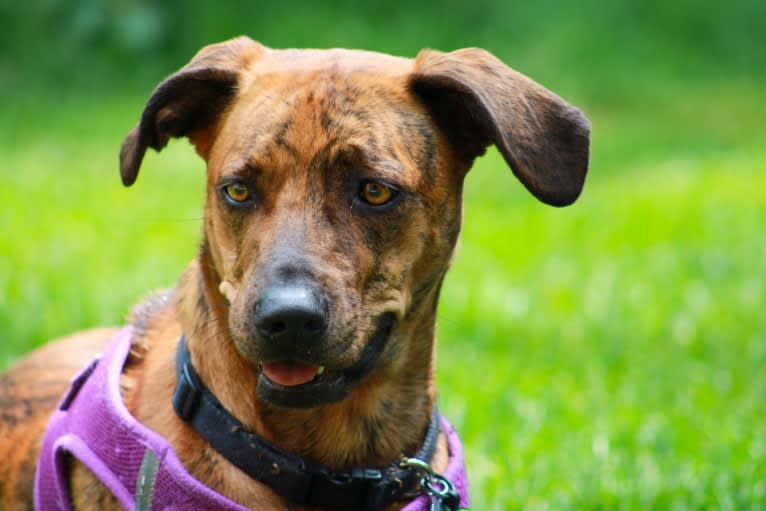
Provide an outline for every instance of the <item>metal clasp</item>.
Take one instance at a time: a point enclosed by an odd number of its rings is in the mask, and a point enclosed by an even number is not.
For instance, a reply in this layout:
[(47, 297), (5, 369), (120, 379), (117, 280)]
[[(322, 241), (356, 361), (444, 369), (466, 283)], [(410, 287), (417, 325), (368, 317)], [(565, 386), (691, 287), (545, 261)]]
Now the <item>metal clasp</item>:
[(419, 471), (423, 473), (419, 483), (422, 493), (428, 495), (431, 499), (431, 511), (458, 511), (460, 503), (460, 497), (454, 485), (444, 476), (435, 472), (431, 466), (426, 462), (417, 458), (409, 458), (403, 457), (400, 462), (400, 468), (411, 468)]

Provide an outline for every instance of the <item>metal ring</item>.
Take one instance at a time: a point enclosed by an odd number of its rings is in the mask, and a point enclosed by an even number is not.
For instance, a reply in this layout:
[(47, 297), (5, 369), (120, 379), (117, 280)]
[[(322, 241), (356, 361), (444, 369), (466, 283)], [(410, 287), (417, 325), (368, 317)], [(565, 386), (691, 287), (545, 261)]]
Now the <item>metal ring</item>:
[(410, 458), (402, 457), (400, 464), (400, 468), (413, 468), (421, 470), (432, 476), (435, 474), (433, 468), (426, 462), (417, 458)]
[(441, 475), (432, 473), (429, 477), (424, 477), (420, 484), (427, 492), (427, 493), (433, 497), (440, 498), (444, 498), (453, 495), (455, 492), (455, 487), (448, 479)]

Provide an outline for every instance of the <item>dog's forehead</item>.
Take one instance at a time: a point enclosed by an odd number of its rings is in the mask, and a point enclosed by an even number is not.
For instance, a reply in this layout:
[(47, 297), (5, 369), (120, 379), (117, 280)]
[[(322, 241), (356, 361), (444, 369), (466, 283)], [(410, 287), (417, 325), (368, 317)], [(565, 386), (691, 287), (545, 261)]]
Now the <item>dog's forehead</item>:
[(377, 53), (351, 50), (280, 50), (270, 52), (256, 63), (249, 66), (246, 75), (239, 85), (238, 97), (230, 110), (221, 132), (215, 153), (226, 160), (213, 165), (224, 170), (240, 167), (243, 161), (254, 162), (267, 160), (263, 167), (304, 166), (319, 155), (330, 158), (336, 148), (353, 147), (362, 149), (380, 165), (385, 174), (394, 173), (402, 165), (417, 165), (434, 152), (428, 114), (408, 89), (408, 79), (413, 68), (410, 60)]
[(292, 49), (278, 50), (270, 49), (261, 55), (259, 59), (253, 63), (250, 69), (255, 74), (283, 72), (290, 73), (300, 73), (333, 69), (339, 72), (352, 72), (365, 71), (393, 75), (400, 75), (410, 73), (413, 67), (413, 60), (370, 51), (342, 49)]
[[(278, 99), (287, 104), (305, 94), (311, 97), (323, 94), (345, 96), (333, 99), (367, 102), (367, 109), (373, 109), (376, 104), (372, 96), (407, 96), (407, 80), (413, 69), (413, 60), (379, 53), (358, 50), (332, 49), (328, 50), (269, 50), (246, 67), (238, 85), (241, 98), (248, 96), (245, 102), (255, 103), (261, 100)], [(319, 106), (327, 106), (326, 102)]]

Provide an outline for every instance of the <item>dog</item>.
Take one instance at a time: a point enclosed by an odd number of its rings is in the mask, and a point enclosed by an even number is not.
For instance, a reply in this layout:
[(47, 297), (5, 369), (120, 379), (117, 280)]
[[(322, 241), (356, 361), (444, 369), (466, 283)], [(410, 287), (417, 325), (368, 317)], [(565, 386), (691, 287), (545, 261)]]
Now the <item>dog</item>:
[[(387, 467), (417, 455), (432, 427), (436, 400), (434, 380), (435, 319), (440, 288), (453, 256), (461, 225), (462, 183), (474, 160), (494, 143), (519, 181), (540, 201), (557, 207), (571, 204), (580, 195), (588, 169), (590, 124), (581, 111), (480, 48), (443, 52), (423, 49), (414, 60), (355, 50), (274, 50), (242, 37), (202, 48), (187, 65), (158, 85), (120, 149), (120, 174), (125, 187), (134, 184), (147, 148), (161, 151), (171, 138), (186, 137), (208, 166), (201, 247), (172, 290), (154, 295), (137, 306), (130, 317), (129, 352), (119, 377), (121, 400), (132, 417), (168, 442), (184, 469), (207, 489), (246, 509), (340, 509), (331, 502), (296, 501), (293, 495), (252, 477), (188, 420), (176, 395), (181, 382), (205, 387), (236, 426), (277, 449), (341, 474), (360, 467)], [(58, 404), (60, 413), (72, 399), (63, 397), (74, 375), (118, 332), (102, 328), (57, 340), (29, 355), (1, 377), (0, 388), (0, 506), (7, 511), (32, 509), (36, 466), (47, 425)], [(67, 455), (59, 466), (73, 510), (110, 510), (128, 507), (79, 457)], [(449, 463), (448, 429), (442, 427), (419, 474), (443, 474)], [(407, 506), (411, 494), (376, 501), (382, 510)], [(242, 464), (262, 455), (250, 453)]]

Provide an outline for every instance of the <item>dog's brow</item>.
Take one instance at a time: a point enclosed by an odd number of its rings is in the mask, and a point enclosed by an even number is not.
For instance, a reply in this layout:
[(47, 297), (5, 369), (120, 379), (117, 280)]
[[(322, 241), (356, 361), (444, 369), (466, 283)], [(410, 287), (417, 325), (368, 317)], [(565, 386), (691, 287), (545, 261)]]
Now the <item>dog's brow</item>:
[(373, 160), (370, 166), (375, 170), (384, 174), (384, 175), (399, 176), (403, 175), (404, 171), (404, 168), (401, 163), (395, 160)]
[(340, 150), (338, 154), (349, 156), (360, 161), (363, 165), (370, 173), (379, 174), (383, 177), (399, 177), (403, 175), (405, 171), (404, 166), (396, 159), (382, 157), (370, 148), (356, 144), (352, 144)]
[(237, 177), (253, 179), (262, 172), (259, 167), (255, 162), (243, 160), (236, 160), (226, 164), (218, 180), (220, 182), (227, 181)]

